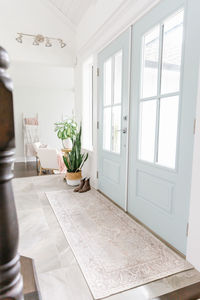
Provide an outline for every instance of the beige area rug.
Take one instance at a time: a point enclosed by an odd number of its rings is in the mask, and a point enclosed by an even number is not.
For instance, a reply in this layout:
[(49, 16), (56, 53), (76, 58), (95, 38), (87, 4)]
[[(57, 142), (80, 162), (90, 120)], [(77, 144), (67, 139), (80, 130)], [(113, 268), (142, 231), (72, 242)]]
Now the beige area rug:
[(179, 272), (192, 268), (192, 266), (160, 241), (116, 206), (95, 190), (82, 194), (75, 193), (72, 191), (61, 190), (63, 191), (48, 192), (46, 194), (67, 239), (72, 249), (90, 289), (95, 299), (105, 298), (113, 294), (118, 293)]

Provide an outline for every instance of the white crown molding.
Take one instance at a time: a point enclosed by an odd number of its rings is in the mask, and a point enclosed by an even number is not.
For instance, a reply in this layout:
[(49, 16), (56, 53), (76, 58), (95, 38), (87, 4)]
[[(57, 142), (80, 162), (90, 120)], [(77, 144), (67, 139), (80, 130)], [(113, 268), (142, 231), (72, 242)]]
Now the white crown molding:
[(99, 29), (92, 35), (86, 43), (82, 45), (77, 49), (77, 53), (80, 59), (92, 53), (97, 53), (100, 51), (120, 34), (130, 26), (132, 25), (145, 14), (157, 4), (162, 0), (127, 0), (121, 4), (107, 20), (107, 21), (103, 23)]
[(76, 27), (71, 21), (59, 8), (49, 1), (47, 0), (40, 0), (45, 6), (56, 14), (58, 18), (62, 20), (73, 32), (74, 33), (76, 34), (77, 30), (76, 31)]

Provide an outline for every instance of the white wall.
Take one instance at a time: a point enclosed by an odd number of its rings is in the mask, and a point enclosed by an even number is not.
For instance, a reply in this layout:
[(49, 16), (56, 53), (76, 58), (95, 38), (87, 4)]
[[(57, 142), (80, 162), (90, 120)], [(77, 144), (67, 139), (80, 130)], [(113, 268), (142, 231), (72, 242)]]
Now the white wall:
[(192, 178), (191, 195), (190, 211), (189, 220), (188, 242), (187, 247), (187, 258), (200, 272), (200, 75), (199, 77), (199, 89), (197, 102), (196, 119), (196, 131), (194, 143), (193, 162)]
[(54, 131), (54, 123), (62, 119), (63, 114), (71, 117), (74, 106), (74, 69), (69, 67), (59, 67), (49, 66), (42, 64), (14, 62), (9, 71), (14, 83), (14, 100), (15, 120), (16, 142), (16, 157), (17, 161), (23, 161), (23, 142), (22, 119), (22, 115), (23, 113), (31, 117), (38, 113), (39, 115), (39, 120), (40, 128), (39, 126), (40, 139), (42, 143), (47, 144), (52, 147), (61, 148), (61, 142), (57, 137)]
[[(74, 65), (75, 33), (73, 29), (66, 23), (65, 19), (58, 15), (48, 6), (44, 0), (19, 0), (15, 1), (11, 0), (0, 0), (0, 36), (1, 38), (0, 43), (9, 53), (11, 60), (16, 61), (22, 61), (44, 63), (55, 65), (62, 65), (72, 66)], [(26, 38), (22, 44), (18, 43), (16, 39), (18, 32), (33, 34), (41, 34), (47, 36), (59, 38), (63, 39), (66, 43), (70, 43), (70, 48), (66, 47), (61, 49), (58, 44), (53, 47), (48, 48), (43, 45), (37, 46), (32, 45), (33, 41), (32, 39)]]

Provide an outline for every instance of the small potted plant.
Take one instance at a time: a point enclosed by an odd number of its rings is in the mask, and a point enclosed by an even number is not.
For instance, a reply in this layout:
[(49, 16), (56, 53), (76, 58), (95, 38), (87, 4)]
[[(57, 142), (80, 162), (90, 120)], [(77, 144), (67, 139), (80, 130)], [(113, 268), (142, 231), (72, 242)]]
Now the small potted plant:
[(68, 120), (63, 120), (65, 121), (55, 123), (55, 132), (57, 132), (57, 137), (62, 140), (62, 144), (64, 149), (71, 149), (72, 147), (73, 141), (76, 136), (77, 132), (77, 124), (75, 121), (71, 119), (66, 119)]
[(72, 150), (64, 155), (63, 158), (65, 164), (67, 169), (66, 178), (67, 183), (70, 185), (74, 186), (79, 184), (82, 177), (82, 173), (81, 171), (84, 164), (88, 158), (88, 153), (81, 154), (81, 135), (82, 129), (80, 125), (80, 129), (73, 141), (73, 143)]

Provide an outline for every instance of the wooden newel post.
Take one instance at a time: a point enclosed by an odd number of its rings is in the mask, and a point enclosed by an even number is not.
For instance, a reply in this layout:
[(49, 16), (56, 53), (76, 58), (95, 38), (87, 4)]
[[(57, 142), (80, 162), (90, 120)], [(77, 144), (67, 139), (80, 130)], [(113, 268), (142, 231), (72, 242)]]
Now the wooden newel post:
[(14, 122), (13, 109), (12, 86), (12, 82), (6, 73), (6, 70), (9, 65), (9, 60), (7, 52), (2, 48), (0, 46), (0, 299), (9, 300), (23, 300), (23, 287), (22, 278), (20, 272), (20, 258), (17, 251), (18, 247), (18, 225), (16, 212), (11, 181), (12, 177), (11, 164), (12, 166), (15, 145), (14, 136)]

